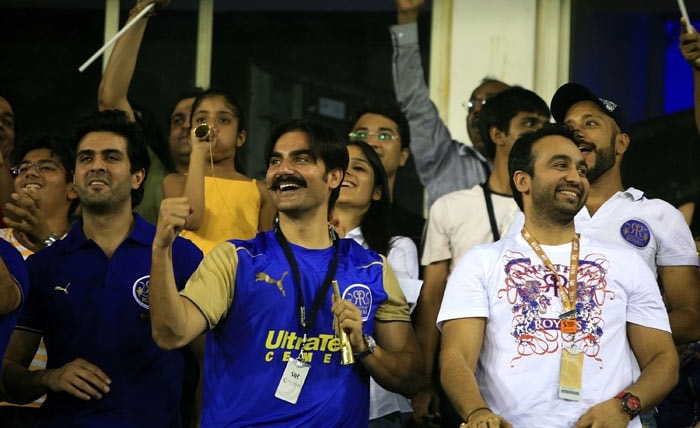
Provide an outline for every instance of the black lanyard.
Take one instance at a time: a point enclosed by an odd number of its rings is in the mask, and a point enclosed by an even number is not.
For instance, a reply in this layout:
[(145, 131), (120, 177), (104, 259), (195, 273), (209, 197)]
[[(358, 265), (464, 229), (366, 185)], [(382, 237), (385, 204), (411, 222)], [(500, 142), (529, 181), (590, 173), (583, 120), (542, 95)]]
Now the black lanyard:
[(500, 234), (497, 225), (492, 199), (492, 193), (488, 186), (488, 180), (486, 183), (480, 184), (483, 190), (484, 195), (490, 223), (492, 233), (494, 242), (498, 241), (500, 238)]
[(306, 312), (301, 284), (301, 280), (298, 265), (286, 238), (278, 224), (275, 229), (275, 234), (278, 241), (292, 270), (294, 282), (298, 292), (298, 302), (299, 320), (306, 336), (309, 326), (313, 325), (322, 303), (329, 290), (336, 273), (338, 264), (338, 256), (339, 240), (333, 229), (329, 229), (330, 231), (334, 249), (334, 255), (330, 263), (329, 268), (321, 288), (314, 301), (307, 323)]

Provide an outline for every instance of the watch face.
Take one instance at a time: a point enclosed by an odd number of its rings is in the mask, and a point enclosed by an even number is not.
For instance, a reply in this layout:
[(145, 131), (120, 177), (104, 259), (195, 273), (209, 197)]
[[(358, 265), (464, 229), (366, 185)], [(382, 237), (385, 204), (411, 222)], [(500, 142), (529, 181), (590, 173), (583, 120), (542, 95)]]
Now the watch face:
[(629, 409), (632, 411), (638, 412), (641, 408), (641, 404), (639, 398), (631, 394), (626, 397), (626, 403)]

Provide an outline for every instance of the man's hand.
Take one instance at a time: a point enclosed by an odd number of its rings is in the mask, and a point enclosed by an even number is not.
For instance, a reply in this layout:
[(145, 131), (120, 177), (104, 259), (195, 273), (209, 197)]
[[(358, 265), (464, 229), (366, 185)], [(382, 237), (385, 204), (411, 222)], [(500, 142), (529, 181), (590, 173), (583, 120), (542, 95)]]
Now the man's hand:
[(683, 56), (695, 71), (700, 71), (700, 34), (689, 24), (681, 17), (681, 26), (685, 30), (681, 32), (679, 39), (679, 47)]
[(154, 10), (157, 11), (162, 9), (166, 7), (170, 4), (171, 0), (144, 0), (142, 1), (138, 1), (136, 7), (140, 10), (141, 10), (149, 4), (154, 2)]
[(334, 295), (331, 309), (338, 321), (341, 329), (347, 334), (354, 354), (363, 352), (367, 349), (367, 345), (364, 340), (362, 325), (362, 316), (360, 310), (350, 301), (343, 299), (336, 299)]
[(624, 428), (628, 426), (630, 421), (630, 416), (623, 410), (621, 401), (617, 398), (613, 398), (593, 406), (586, 411), (581, 417), (574, 428), (600, 427), (603, 428)]
[(9, 203), (5, 205), (8, 216), (2, 218), (5, 224), (25, 234), (32, 243), (42, 248), (44, 243), (41, 241), (55, 231), (51, 231), (43, 211), (41, 208), (39, 195), (35, 192), (26, 190), (22, 190), (18, 193), (12, 193), (11, 198), (14, 202), (14, 204)]
[(192, 212), (187, 197), (174, 197), (161, 200), (160, 208), (153, 245), (154, 248), (166, 248), (170, 247), (178, 235), (187, 225), (187, 219)]
[(433, 422), (441, 417), (439, 410), (440, 406), (440, 398), (435, 387), (431, 382), (424, 388), (412, 399), (411, 403), (413, 410), (413, 420), (419, 425)]
[(397, 10), (397, 20), (398, 24), (404, 24), (414, 22), (416, 23), (420, 8), (425, 4), (425, 0), (396, 0)]
[(44, 385), (54, 392), (65, 392), (78, 398), (87, 401), (94, 399), (101, 399), (103, 395), (110, 391), (111, 380), (100, 368), (85, 360), (79, 358), (59, 368), (51, 370), (46, 370), (43, 380)]

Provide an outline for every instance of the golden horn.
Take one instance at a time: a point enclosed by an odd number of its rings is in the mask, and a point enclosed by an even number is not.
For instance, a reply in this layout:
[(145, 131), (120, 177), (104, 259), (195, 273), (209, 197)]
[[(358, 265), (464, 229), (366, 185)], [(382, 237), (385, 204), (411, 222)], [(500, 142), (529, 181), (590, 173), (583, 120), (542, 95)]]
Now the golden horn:
[(205, 139), (210, 135), (211, 129), (206, 123), (203, 123), (194, 128), (193, 133), (196, 138), (201, 140)]
[[(354, 359), (353, 351), (346, 332), (341, 329), (338, 322), (338, 328), (340, 336), (341, 346), (340, 353), (341, 351), (341, 365), (349, 365), (354, 364), (355, 360)], [(333, 292), (336, 298), (337, 299), (341, 299), (339, 288), (337, 281), (334, 279), (332, 283), (333, 287)]]

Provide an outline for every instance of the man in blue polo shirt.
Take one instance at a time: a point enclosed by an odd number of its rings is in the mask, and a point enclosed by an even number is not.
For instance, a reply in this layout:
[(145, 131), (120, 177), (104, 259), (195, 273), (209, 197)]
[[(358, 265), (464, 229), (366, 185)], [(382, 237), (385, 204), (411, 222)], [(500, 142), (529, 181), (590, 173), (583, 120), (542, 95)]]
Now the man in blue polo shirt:
[(3, 355), (11, 334), (16, 323), (18, 311), (28, 291), (28, 282), (26, 266), (21, 255), (12, 245), (5, 241), (0, 239), (0, 355)]
[[(112, 110), (91, 114), (79, 123), (75, 134), (76, 156), (74, 182), (82, 208), (82, 217), (62, 240), (28, 258), (27, 263), (32, 290), (13, 334), (4, 361), (3, 381), (12, 399), (18, 402), (28, 402), (48, 392), (48, 397), (41, 409), (38, 425), (48, 427), (85, 426), (180, 427), (179, 408), (184, 359), (179, 351), (162, 351), (151, 338), (149, 306), (150, 257), (155, 228), (131, 211), (143, 195), (142, 187), (149, 161), (142, 134), (138, 126), (130, 122), (122, 111)], [(201, 260), (201, 252), (185, 239), (177, 238), (173, 244), (174, 282), (181, 288)], [(43, 334), (48, 354), (47, 370), (33, 371), (26, 369)]]

